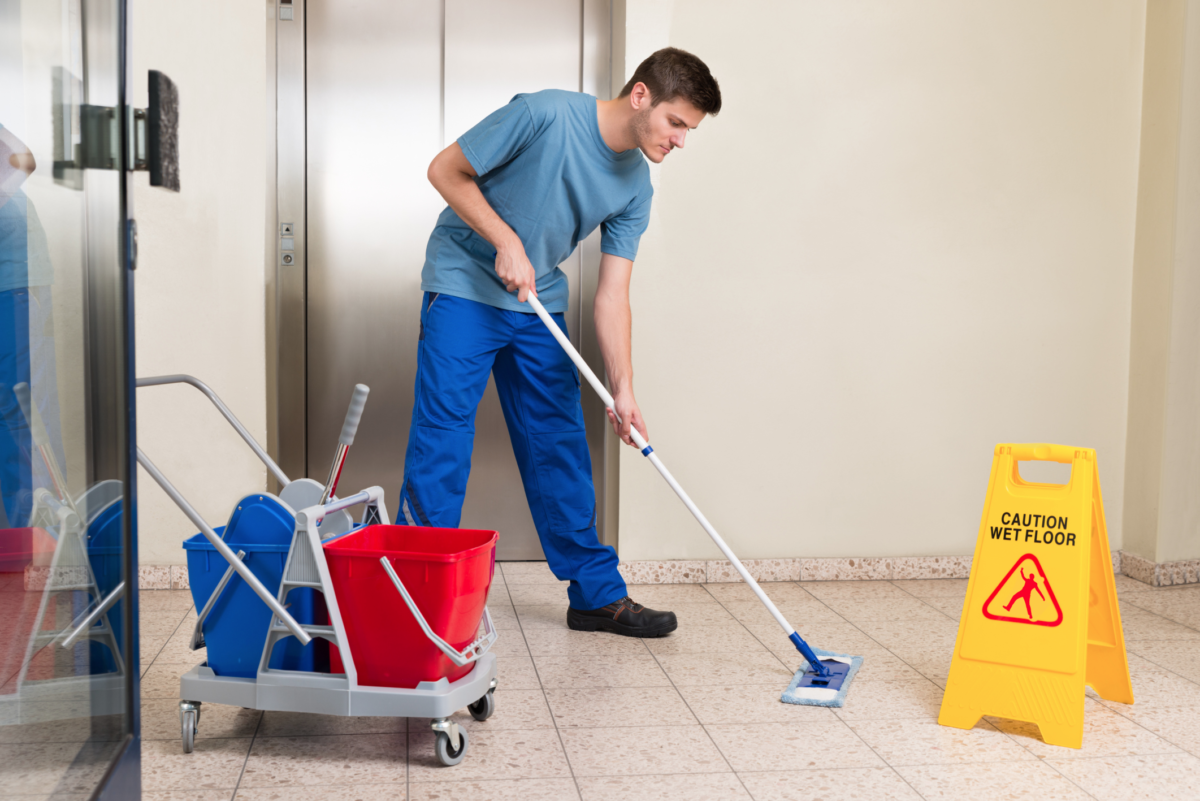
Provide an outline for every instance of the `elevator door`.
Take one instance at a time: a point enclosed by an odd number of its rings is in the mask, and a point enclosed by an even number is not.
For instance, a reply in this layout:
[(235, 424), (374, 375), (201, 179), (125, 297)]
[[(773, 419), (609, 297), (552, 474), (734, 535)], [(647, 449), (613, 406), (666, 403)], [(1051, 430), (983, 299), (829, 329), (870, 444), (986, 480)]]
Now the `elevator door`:
[[(429, 162), (444, 147), (517, 93), (552, 88), (608, 94), (608, 42), (608, 13), (593, 0), (511, 0), (417, 0), (401, 3), (384, 0), (309, 0), (305, 5), (307, 180), (307, 473), (322, 479), (325, 475), (354, 383), (368, 383), (372, 392), (340, 484), (341, 495), (375, 483), (384, 486), (392, 515), (396, 517), (412, 405), (421, 294), (420, 279), (427, 239), (445, 203), (425, 178)], [(472, 468), (461, 526), (500, 530), (498, 559), (543, 559), (493, 384), (491, 380), (477, 416)], [(563, 266), (571, 285), (568, 326), (573, 343), (580, 343), (581, 310), (592, 305), (583, 284), (593, 286), (599, 246), (589, 240)], [(584, 403), (598, 493), (602, 493), (603, 412)]]

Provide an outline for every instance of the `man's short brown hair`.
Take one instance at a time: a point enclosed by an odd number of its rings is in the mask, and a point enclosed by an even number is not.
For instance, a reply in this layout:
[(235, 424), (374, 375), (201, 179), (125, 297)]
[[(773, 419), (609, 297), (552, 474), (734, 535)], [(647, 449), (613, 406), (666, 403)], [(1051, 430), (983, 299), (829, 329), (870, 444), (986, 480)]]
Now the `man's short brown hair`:
[(705, 114), (716, 116), (722, 104), (719, 86), (704, 62), (689, 52), (673, 47), (667, 47), (657, 51), (642, 61), (618, 97), (630, 96), (635, 84), (644, 83), (650, 92), (652, 105), (683, 98)]

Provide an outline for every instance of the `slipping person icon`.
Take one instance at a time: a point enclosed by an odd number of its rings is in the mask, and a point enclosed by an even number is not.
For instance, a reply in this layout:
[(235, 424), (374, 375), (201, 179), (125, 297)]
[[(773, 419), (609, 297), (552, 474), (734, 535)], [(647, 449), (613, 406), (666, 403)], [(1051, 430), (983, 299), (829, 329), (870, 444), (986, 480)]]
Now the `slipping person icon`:
[(1037, 583), (1037, 575), (1032, 573), (1026, 576), (1022, 568), (1020, 572), (1025, 583), (1021, 589), (1012, 598), (1004, 608), (1006, 611), (1010, 611), (1012, 606), (1016, 603), (1018, 599), (1024, 600), (1027, 610), (1027, 616), (1031, 621), (1033, 618), (1031, 607), (1031, 595), (1035, 590), (1044, 602), (1046, 599)]

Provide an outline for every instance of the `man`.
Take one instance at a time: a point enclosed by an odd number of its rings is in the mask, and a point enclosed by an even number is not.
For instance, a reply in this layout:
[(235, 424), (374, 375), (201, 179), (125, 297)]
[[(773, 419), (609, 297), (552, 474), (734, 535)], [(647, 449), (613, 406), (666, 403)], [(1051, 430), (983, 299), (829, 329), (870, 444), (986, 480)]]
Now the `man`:
[(0, 124), (0, 529), (28, 526), (35, 488), (53, 486), (43, 463), (34, 454), (29, 423), (12, 388), (23, 383), (31, 387), (32, 401), (42, 418), (60, 465), (65, 463), (59, 421), (52, 310), (53, 268), (50, 261), (47, 239), (33, 202), (21, 187), (38, 167), (32, 151), (9, 129)]
[(430, 237), (422, 277), (423, 300), (413, 416), (407, 449), (400, 510), (409, 525), (457, 527), (469, 474), (475, 413), (491, 371), (495, 381), (531, 511), (551, 571), (569, 584), (568, 627), (584, 631), (607, 630), (634, 637), (661, 637), (677, 628), (675, 613), (650, 610), (630, 600), (613, 549), (599, 543), (595, 527), (595, 500), (576, 369), (525, 301), (535, 294), (565, 332), (568, 285), (559, 265), (598, 225), (602, 230), (602, 254), (594, 312), (597, 335), (619, 418), (609, 413), (615, 431), (629, 445), (631, 425), (648, 436), (632, 387), (629, 282), (639, 240), (648, 223), (652, 191), (646, 159), (660, 164), (709, 113), (715, 115), (722, 107), (718, 84), (701, 60), (681, 50), (666, 47), (643, 61), (617, 99), (602, 102), (586, 94), (552, 90), (518, 96), (471, 129), (432, 161), (427, 176), (448, 203)]

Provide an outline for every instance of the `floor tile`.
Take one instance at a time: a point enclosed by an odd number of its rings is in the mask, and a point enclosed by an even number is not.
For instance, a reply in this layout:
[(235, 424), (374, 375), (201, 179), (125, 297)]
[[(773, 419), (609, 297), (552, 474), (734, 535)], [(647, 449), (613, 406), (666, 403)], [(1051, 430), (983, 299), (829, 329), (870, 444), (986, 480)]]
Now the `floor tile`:
[(889, 582), (894, 586), (918, 598), (956, 598), (961, 601), (965, 596), (968, 583), (968, 579), (922, 579), (918, 580), (897, 580)]
[[(254, 735), (263, 713), (256, 710), (245, 710), (240, 707), (206, 703), (201, 706), (201, 717), (196, 734), (197, 738), (213, 739), (247, 738)], [(181, 741), (181, 725), (178, 699), (143, 699), (141, 706), (143, 740), (173, 740), (177, 743)]]
[[(77, 751), (80, 744), (92, 736), (90, 701), (84, 699), (73, 701), (43, 701), (23, 704), (22, 713), (25, 722), (0, 724), (0, 744), (71, 743), (75, 743)], [(0, 767), (0, 776), (4, 775)], [(1, 778), (0, 786), (4, 786)]]
[(680, 603), (670, 605), (670, 610), (676, 614), (680, 630), (688, 628), (713, 625), (729, 625), (737, 622), (733, 616), (725, 607), (715, 603)]
[[(140, 611), (139, 632), (142, 638), (150, 637), (160, 639), (168, 638), (182, 627), (185, 618), (191, 620), (194, 626), (194, 618), (181, 610)], [(191, 626), (186, 627), (190, 635)]]
[(739, 777), (757, 801), (832, 801), (844, 799), (848, 801), (874, 801), (881, 798), (890, 801), (919, 801), (920, 796), (890, 767), (875, 767), (828, 770), (805, 770), (738, 773)]
[(1200, 682), (1200, 641), (1156, 641), (1140, 640), (1133, 643), (1127, 643), (1127, 650), (1144, 658), (1154, 664), (1174, 672), (1185, 678), (1194, 682)]
[[(815, 623), (805, 620), (797, 631), (811, 647), (843, 654), (864, 655), (877, 653), (888, 654), (887, 649), (848, 622), (821, 622)], [(791, 641), (775, 623), (758, 623), (745, 626), (765, 647), (789, 665), (798, 660), (799, 652)]]
[[(467, 709), (458, 710), (450, 718), (473, 733), (477, 730), (488, 731), (498, 731), (514, 729), (554, 729), (554, 724), (542, 690), (503, 690), (498, 688), (494, 696), (495, 710), (490, 718), (482, 722), (474, 720)], [(428, 729), (431, 720), (426, 718), (409, 718), (408, 731), (414, 733)]]
[(1091, 797), (1050, 765), (1025, 763), (1018, 764), (1002, 762), (944, 765), (901, 766), (894, 770), (928, 801), (939, 799), (1019, 799), (1030, 801), (1087, 801)]
[(513, 607), (523, 629), (528, 630), (535, 628), (552, 628), (566, 630), (566, 616), (567, 606), (564, 602), (555, 604), (518, 604)]
[(618, 727), (695, 725), (697, 721), (679, 693), (673, 687), (664, 687), (547, 689), (545, 695), (555, 722), (560, 729), (586, 727)]
[(495, 630), (505, 633), (512, 631), (519, 631), (520, 627), (519, 620), (515, 608), (509, 605), (506, 605), (495, 608), (489, 608)]
[(531, 657), (496, 657), (497, 671), (497, 681), (498, 687), (516, 690), (537, 690), (542, 687)]
[(575, 777), (595, 776), (720, 773), (731, 769), (703, 728), (697, 725), (665, 728), (656, 732), (652, 729), (623, 727), (599, 728), (571, 728), (560, 731)]
[(888, 581), (816, 581), (812, 582), (801, 582), (797, 585), (814, 597), (825, 601), (836, 600), (904, 599), (911, 598), (912, 594)]
[(679, 798), (691, 801), (723, 801), (727, 799), (751, 799), (739, 779), (734, 773), (708, 773), (694, 775), (626, 776), (581, 777), (578, 781), (583, 801), (674, 801)]
[(957, 635), (958, 625), (952, 620), (945, 618), (941, 619), (919, 621), (905, 620), (875, 620), (856, 622), (857, 628), (877, 642), (891, 650), (901, 647), (913, 647), (924, 650), (944, 650), (948, 647), (952, 649)]
[(160, 590), (139, 592), (138, 601), (140, 611), (149, 610), (174, 609), (185, 610), (193, 606), (193, 600), (190, 590)]
[(771, 684), (749, 686), (737, 684), (723, 686), (697, 685), (680, 687), (679, 692), (694, 715), (705, 725), (726, 724), (771, 723), (788, 726), (801, 725), (816, 722), (832, 722), (836, 720), (832, 710), (828, 708), (783, 703), (779, 698), (787, 685), (778, 686)]
[(151, 698), (167, 698), (179, 700), (180, 686), (180, 677), (189, 668), (180, 665), (152, 664), (146, 670), (141, 678), (141, 696), (143, 700)]
[[(701, 585), (715, 598), (722, 603), (761, 603), (754, 591), (746, 583), (721, 583)], [(814, 597), (794, 582), (761, 582), (760, 587), (774, 603), (778, 604), (785, 600), (812, 601)]]
[(530, 655), (525, 634), (519, 626), (505, 631), (497, 630), (499, 635), (489, 651), (497, 657), (526, 657)]
[(155, 663), (183, 665), (188, 668), (205, 662), (207, 658), (207, 652), (205, 648), (194, 651), (190, 650), (191, 630), (178, 631), (165, 642), (155, 658)]
[(1114, 575), (1116, 589), (1119, 595), (1123, 596), (1129, 593), (1140, 592), (1154, 592), (1157, 588), (1133, 578), (1120, 574)]
[(942, 613), (955, 622), (956, 627), (961, 618), (964, 604), (962, 598), (942, 597), (927, 597), (922, 598), (923, 602)]
[[(644, 640), (645, 646), (651, 653), (662, 655), (668, 654), (705, 653), (744, 653), (765, 652), (766, 649), (756, 636), (739, 623), (728, 625), (698, 626), (685, 626), (665, 637)], [(779, 637), (783, 637), (782, 631), (778, 629)]]
[(148, 664), (153, 663), (158, 655), (166, 644), (169, 638), (168, 636), (139, 636), (139, 655), (140, 661), (144, 664)]
[[(534, 656), (565, 656), (602, 655), (616, 656), (625, 655), (641, 656), (646, 653), (646, 648), (641, 640), (622, 636), (608, 632), (583, 632), (573, 631), (565, 627), (559, 628), (531, 628), (525, 635), (525, 639), (528, 644), (529, 653)], [(673, 639), (677, 634), (672, 634), (660, 639)]]
[[(259, 737), (318, 736), (399, 733), (407, 732), (406, 718), (386, 717), (356, 717), (292, 712), (268, 711), (263, 714), (263, 718), (257, 732)], [(210, 706), (206, 703), (202, 709), (201, 729)]]
[(1135, 609), (1122, 613), (1122, 623), (1123, 633), (1126, 640), (1200, 640), (1200, 630), (1179, 623), (1152, 612)]
[(556, 585), (567, 582), (562, 582), (554, 576), (546, 562), (504, 562), (497, 565), (505, 583), (509, 585), (530, 584), (541, 584)]
[(891, 766), (1011, 761), (1026, 761), (1035, 759), (1030, 752), (986, 722), (979, 723), (970, 731), (939, 725), (936, 721), (922, 720), (885, 720), (881, 721), (851, 721), (846, 724), (885, 760)]
[(1001, 731), (1007, 734), (1039, 758), (1068, 759), (1174, 753), (1179, 749), (1136, 723), (1089, 699), (1085, 704), (1082, 749), (1077, 749), (1045, 744), (1036, 724), (989, 717), (984, 719)]
[(452, 768), (447, 768), (437, 761), (434, 750), (435, 740), (433, 733), (428, 730), (409, 734), (410, 768), (411, 783), (434, 781), (457, 782), (534, 778), (569, 778), (570, 770), (557, 732), (552, 729), (531, 729), (494, 732), (474, 731), (469, 732), (468, 750), (462, 762)]
[(536, 657), (534, 661), (543, 686), (547, 688), (630, 687), (670, 686), (670, 682), (656, 660), (649, 654), (635, 656), (597, 657), (582, 656), (574, 657)]
[[(462, 801), (466, 799), (474, 799), (494, 801), (562, 801), (579, 798), (575, 782), (569, 778), (553, 779), (528, 779), (485, 781), (447, 782), (415, 782), (410, 784), (408, 801)], [(467, 759), (471, 759), (469, 751)]]
[(508, 586), (508, 591), (512, 604), (517, 607), (532, 605), (557, 605), (564, 619), (569, 602), (565, 586), (545, 584), (516, 584)]
[[(225, 789), (186, 789), (167, 791), (143, 792), (141, 796), (142, 801), (230, 801), (235, 791), (231, 788)], [(56, 794), (51, 801), (59, 801), (59, 796)]]
[(0, 784), (5, 788), (5, 793), (20, 794), (44, 793), (56, 786), (80, 751), (80, 743), (21, 743), (0, 745)]
[(197, 739), (193, 753), (184, 754), (179, 740), (155, 740), (143, 741), (141, 750), (143, 791), (234, 788), (237, 784), (251, 746), (251, 738), (232, 739)]
[[(784, 617), (794, 625), (825, 622), (836, 623), (843, 623), (847, 621), (835, 611), (820, 601), (802, 602), (784, 602), (777, 605)], [(725, 603), (724, 608), (738, 621), (748, 626), (759, 625), (778, 625), (772, 614), (759, 602)]]
[(239, 787), (235, 801), (406, 801), (405, 786), (401, 784), (359, 784), (357, 785), (327, 785), (264, 787)]
[(674, 605), (683, 603), (702, 604), (717, 604), (716, 599), (705, 589), (704, 585), (694, 584), (673, 584), (669, 585), (638, 585), (629, 590), (631, 596), (636, 602), (655, 609), (666, 610), (674, 610)]
[(1175, 755), (1110, 757), (1096, 759), (1048, 760), (1048, 764), (1058, 770), (1099, 801), (1194, 801), (1200, 782), (1200, 759), (1191, 755)]
[(845, 706), (834, 710), (835, 715), (844, 720), (937, 719), (944, 693), (942, 689), (927, 679), (916, 680), (883, 680), (854, 683), (847, 694)]
[(797, 769), (819, 768), (823, 769), (852, 768), (884, 766), (884, 762), (852, 731), (840, 721), (806, 723), (789, 727), (771, 723), (732, 725), (716, 725), (705, 727), (737, 773), (774, 770), (782, 766)]
[(1137, 704), (1130, 706), (1113, 704), (1109, 708), (1157, 735), (1166, 741), (1195, 755), (1200, 757), (1200, 707), (1154, 707), (1144, 708)]
[(857, 624), (867, 621), (876, 621), (880, 620), (899, 621), (929, 622), (933, 624), (942, 624), (951, 620), (947, 615), (916, 598), (908, 596), (903, 598), (855, 599), (830, 599), (825, 601), (835, 612), (848, 621)]
[[(1136, 705), (1143, 708), (1150, 706), (1200, 706), (1200, 684), (1185, 678), (1172, 671), (1160, 667), (1134, 654), (1128, 654), (1128, 661)], [(1105, 700), (1106, 704), (1116, 704)]]
[(764, 652), (754, 653), (672, 654), (657, 656), (660, 665), (676, 686), (701, 685), (761, 684), (778, 685), (780, 693), (792, 679), (793, 671), (785, 667), (774, 655)]
[(1192, 628), (1200, 627), (1200, 598), (1182, 598), (1172, 595), (1155, 593), (1128, 596), (1122, 599), (1122, 610), (1126, 609), (1131, 606), (1160, 615), (1165, 618)]
[(851, 693), (854, 684), (878, 681), (894, 681), (903, 680), (914, 681), (929, 677), (922, 673), (913, 665), (890, 653), (882, 651), (868, 651), (857, 655), (863, 656), (863, 662), (852, 683)]
[(363, 735), (282, 737), (256, 737), (239, 786), (250, 787), (305, 785), (370, 784), (403, 784), (406, 780), (406, 736), (401, 733)]
[(944, 690), (947, 681), (952, 660), (951, 654), (943, 654), (921, 658), (916, 658), (909, 656), (904, 657), (902, 661), (923, 677), (929, 680)]

